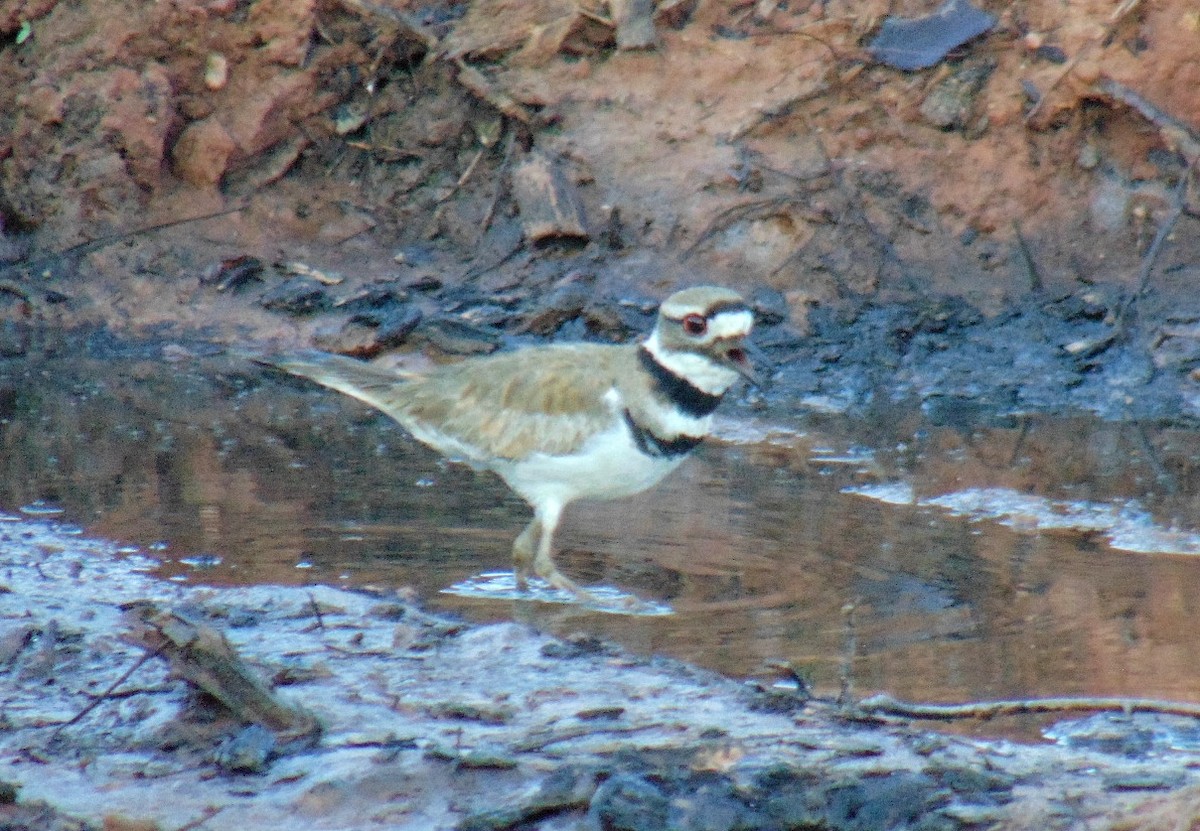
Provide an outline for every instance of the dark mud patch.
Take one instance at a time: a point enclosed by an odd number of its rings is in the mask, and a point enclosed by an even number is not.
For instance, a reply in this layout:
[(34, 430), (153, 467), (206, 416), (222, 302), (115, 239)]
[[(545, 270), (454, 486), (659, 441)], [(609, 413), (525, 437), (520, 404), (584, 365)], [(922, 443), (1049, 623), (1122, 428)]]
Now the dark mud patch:
[(957, 297), (928, 298), (912, 303), (868, 304), (850, 314), (816, 308), (809, 313), (807, 337), (800, 339), (783, 327), (762, 329), (758, 339), (778, 361), (777, 386), (765, 396), (774, 406), (787, 407), (794, 401), (818, 409), (863, 411), (907, 402), (920, 404), (936, 421), (957, 420), (965, 422), (990, 414), (1091, 412), (1107, 420), (1192, 424), (1200, 413), (1200, 385), (1194, 375), (1200, 355), (1199, 305), (1183, 302), (1164, 309), (1162, 300), (1144, 300), (1145, 305), (1159, 305), (1149, 317), (1161, 321), (1131, 334), (1117, 319), (1129, 298), (1087, 288), (1059, 296), (1032, 295), (993, 317)]

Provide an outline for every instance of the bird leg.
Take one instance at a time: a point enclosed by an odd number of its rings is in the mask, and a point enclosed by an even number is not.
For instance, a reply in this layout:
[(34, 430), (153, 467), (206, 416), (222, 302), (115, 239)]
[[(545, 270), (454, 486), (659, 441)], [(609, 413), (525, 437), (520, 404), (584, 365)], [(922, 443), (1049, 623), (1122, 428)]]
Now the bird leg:
[(553, 536), (559, 522), (563, 505), (547, 504), (535, 509), (535, 516), (514, 542), (513, 549), (515, 578), (518, 588), (523, 591), (527, 589), (530, 572), (541, 578), (554, 588), (566, 591), (583, 600), (591, 599), (591, 594), (560, 572), (555, 565), (552, 558)]
[(528, 578), (533, 567), (535, 540), (541, 529), (541, 523), (536, 516), (514, 541), (513, 548), (514, 571), (517, 588), (521, 591), (526, 591), (528, 587)]

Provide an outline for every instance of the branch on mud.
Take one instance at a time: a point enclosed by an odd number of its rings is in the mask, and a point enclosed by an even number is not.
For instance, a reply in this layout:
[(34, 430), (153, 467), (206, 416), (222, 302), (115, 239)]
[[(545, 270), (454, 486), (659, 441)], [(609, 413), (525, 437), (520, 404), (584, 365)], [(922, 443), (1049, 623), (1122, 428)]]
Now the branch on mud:
[(1144, 712), (1200, 718), (1200, 704), (1150, 699), (1093, 697), (1078, 697), (972, 702), (960, 704), (936, 704), (904, 702), (881, 693), (858, 702), (857, 708), (866, 713), (932, 720), (989, 719), (1001, 716), (1033, 713), (1090, 712), (1100, 711), (1125, 713)]
[[(0, 269), (0, 278), (21, 270), (36, 269), (70, 257), (78, 257), (109, 245), (178, 226), (221, 217), (242, 211), (248, 206), (244, 203), (223, 210), (207, 214), (168, 221), (131, 230), (107, 235), (71, 246), (56, 252), (24, 258)], [(14, 285), (4, 280), (3, 286), (5, 291), (22, 294), (28, 301), (28, 295), (21, 290), (14, 291)]]
[(131, 611), (136, 624), (126, 639), (149, 650), (150, 655), (162, 655), (167, 661), (173, 674), (215, 698), (243, 722), (259, 724), (286, 740), (316, 738), (321, 726), (310, 712), (283, 702), (252, 672), (221, 633), (214, 629), (194, 622), (177, 613), (160, 611), (152, 606), (142, 606)]
[(1095, 84), (1098, 89), (1115, 100), (1135, 110), (1158, 129), (1160, 135), (1168, 146), (1175, 147), (1187, 158), (1193, 159), (1200, 155), (1200, 139), (1184, 123), (1165, 112), (1128, 87), (1110, 79), (1101, 79)]
[(56, 728), (53, 735), (57, 736), (66, 728), (79, 722), (103, 702), (114, 698), (114, 691), (123, 684), (145, 663), (159, 654), (156, 649), (145, 653), (114, 682), (73, 717)]
[(1101, 36), (1087, 43), (1063, 66), (1025, 116), (1025, 123), (1032, 124), (1053, 90), (1058, 86), (1067, 75), (1071, 73), (1084, 57), (1096, 44), (1107, 45), (1118, 28), (1133, 11), (1141, 4), (1141, 0), (1122, 0), (1110, 15), (1108, 24)]
[[(776, 216), (790, 209), (801, 208), (810, 204), (811, 199), (804, 195), (796, 195), (761, 199), (732, 206), (723, 210), (714, 217), (696, 239), (681, 255), (681, 259), (685, 260), (695, 253), (698, 249), (719, 233), (740, 222), (760, 220)], [(813, 212), (806, 210), (806, 219), (825, 221)]]
[(1200, 163), (1200, 153), (1191, 157), (1191, 161), (1184, 170), (1174, 191), (1170, 211), (1160, 225), (1156, 234), (1143, 259), (1135, 289), (1120, 308), (1116, 316), (1115, 334), (1123, 338), (1128, 337), (1132, 313), (1136, 303), (1148, 288), (1151, 273), (1163, 246), (1180, 218), (1187, 212), (1187, 193), (1190, 182)]

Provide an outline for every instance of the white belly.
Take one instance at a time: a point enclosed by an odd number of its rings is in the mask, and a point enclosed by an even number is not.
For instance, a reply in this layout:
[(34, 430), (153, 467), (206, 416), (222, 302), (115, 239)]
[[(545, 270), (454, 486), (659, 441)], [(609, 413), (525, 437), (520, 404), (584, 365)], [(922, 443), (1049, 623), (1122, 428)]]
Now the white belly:
[(497, 464), (493, 468), (517, 494), (532, 504), (552, 501), (564, 505), (577, 499), (614, 499), (638, 493), (652, 487), (680, 464), (686, 455), (670, 457), (652, 457), (637, 449), (624, 423), (615, 423), (612, 429), (596, 436), (583, 445), (577, 453), (566, 456), (535, 454), (521, 461)]

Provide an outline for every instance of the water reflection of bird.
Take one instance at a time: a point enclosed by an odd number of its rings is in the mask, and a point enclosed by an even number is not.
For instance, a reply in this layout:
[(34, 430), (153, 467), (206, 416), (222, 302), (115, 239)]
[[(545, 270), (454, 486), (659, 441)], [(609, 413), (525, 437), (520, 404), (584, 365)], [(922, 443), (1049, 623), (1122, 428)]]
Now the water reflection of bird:
[(678, 465), (709, 432), (712, 412), (739, 376), (758, 383), (746, 352), (753, 314), (737, 292), (704, 285), (674, 293), (661, 306), (654, 331), (641, 343), (621, 345), (578, 344), (538, 346), (468, 360), (413, 378), (340, 356), (317, 352), (259, 360), (364, 401), (392, 417), (420, 441), (455, 460), (495, 472), (534, 509), (534, 517), (513, 544), (517, 585), (525, 590), (531, 572), (555, 587), (587, 595), (552, 562), (553, 537), (565, 505), (577, 499), (611, 499), (639, 493), (653, 486)]

